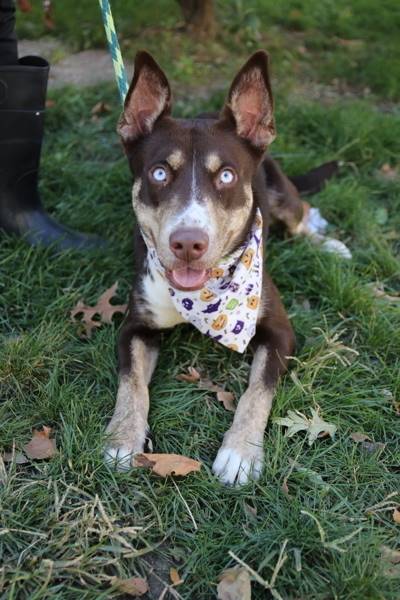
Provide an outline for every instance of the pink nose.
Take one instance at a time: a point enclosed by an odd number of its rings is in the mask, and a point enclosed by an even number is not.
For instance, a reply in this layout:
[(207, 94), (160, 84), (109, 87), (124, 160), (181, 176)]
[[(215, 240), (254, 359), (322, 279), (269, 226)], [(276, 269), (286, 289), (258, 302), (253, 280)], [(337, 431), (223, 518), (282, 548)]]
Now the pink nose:
[(169, 241), (170, 247), (175, 256), (179, 259), (188, 262), (201, 258), (208, 249), (209, 241), (208, 235), (200, 229), (194, 228), (189, 228), (185, 229), (180, 229), (171, 234)]

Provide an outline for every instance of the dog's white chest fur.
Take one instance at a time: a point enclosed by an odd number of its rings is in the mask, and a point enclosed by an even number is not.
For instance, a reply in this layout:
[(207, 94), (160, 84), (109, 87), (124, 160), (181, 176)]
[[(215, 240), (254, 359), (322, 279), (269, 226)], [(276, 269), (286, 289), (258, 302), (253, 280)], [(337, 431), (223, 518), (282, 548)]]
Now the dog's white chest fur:
[(152, 311), (154, 324), (159, 328), (170, 328), (185, 321), (174, 306), (168, 288), (168, 284), (164, 277), (159, 274), (158, 271), (150, 266), (151, 274), (146, 274), (143, 278), (142, 283), (143, 299), (146, 309)]

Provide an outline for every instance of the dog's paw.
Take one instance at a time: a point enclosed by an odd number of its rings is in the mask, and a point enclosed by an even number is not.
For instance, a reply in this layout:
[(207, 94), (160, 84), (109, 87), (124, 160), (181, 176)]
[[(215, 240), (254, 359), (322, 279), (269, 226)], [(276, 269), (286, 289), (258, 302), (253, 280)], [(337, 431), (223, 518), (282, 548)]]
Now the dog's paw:
[(315, 234), (324, 235), (326, 231), (329, 224), (327, 220), (323, 218), (318, 208), (311, 207), (308, 212), (305, 223), (304, 222), (304, 227), (308, 232), (311, 235)]
[(262, 447), (248, 444), (247, 448), (239, 447), (231, 447), (223, 445), (220, 449), (212, 466), (213, 473), (219, 478), (221, 482), (227, 485), (245, 485), (251, 479), (257, 480), (261, 475), (263, 464), (263, 451)]
[(107, 433), (109, 437), (108, 443), (104, 451), (104, 458), (105, 462), (120, 471), (125, 471), (135, 466), (134, 461), (135, 455), (144, 452), (146, 447), (150, 447), (150, 451), (152, 451), (151, 442), (148, 437), (149, 434), (145, 431), (139, 430), (134, 425), (130, 428), (126, 427), (126, 423), (124, 423), (124, 427), (111, 421), (107, 429)]
[(143, 447), (139, 448), (135, 448), (130, 445), (123, 445), (119, 446), (107, 446), (104, 451), (104, 458), (105, 462), (111, 466), (119, 471), (126, 471), (134, 466), (134, 459), (135, 455), (143, 451)]

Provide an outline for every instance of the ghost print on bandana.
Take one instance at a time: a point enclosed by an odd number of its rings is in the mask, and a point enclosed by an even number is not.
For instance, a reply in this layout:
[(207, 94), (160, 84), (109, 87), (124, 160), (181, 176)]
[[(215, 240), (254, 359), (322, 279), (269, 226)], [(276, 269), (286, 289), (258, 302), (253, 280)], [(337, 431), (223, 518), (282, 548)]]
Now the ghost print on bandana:
[[(199, 331), (231, 349), (243, 354), (255, 332), (261, 296), (263, 255), (262, 242), (262, 220), (261, 211), (257, 209), (254, 220), (246, 240), (236, 251), (222, 259), (216, 267), (212, 269), (210, 278), (202, 289), (194, 291), (184, 291), (169, 287), (169, 292), (174, 306), (183, 319), (196, 327)], [(164, 278), (165, 273), (154, 248), (146, 241), (148, 252), (148, 260)]]

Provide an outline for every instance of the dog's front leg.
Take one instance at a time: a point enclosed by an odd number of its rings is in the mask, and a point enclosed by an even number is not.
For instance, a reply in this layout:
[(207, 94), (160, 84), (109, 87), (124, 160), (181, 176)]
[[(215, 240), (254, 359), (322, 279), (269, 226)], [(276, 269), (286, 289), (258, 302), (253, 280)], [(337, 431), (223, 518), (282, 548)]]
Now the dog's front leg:
[(213, 471), (223, 483), (231, 485), (236, 484), (243, 485), (251, 478), (256, 479), (260, 477), (263, 465), (263, 439), (265, 429), (271, 409), (274, 392), (280, 375), (286, 370), (287, 362), (287, 357), (293, 353), (294, 345), (294, 334), (282, 307), (277, 318), (265, 317), (258, 323), (256, 334), (253, 339), (256, 349), (251, 369), (249, 385), (239, 401), (232, 425), (226, 433), (221, 447), (213, 464)]
[(148, 386), (157, 361), (158, 351), (158, 340), (153, 336), (145, 336), (131, 333), (129, 325), (121, 331), (119, 348), (120, 362), (120, 370), (119, 385), (115, 410), (112, 418), (107, 428), (109, 439), (105, 454), (106, 461), (112, 463), (120, 470), (125, 470), (132, 466), (134, 455), (143, 451), (148, 433), (149, 392)]

